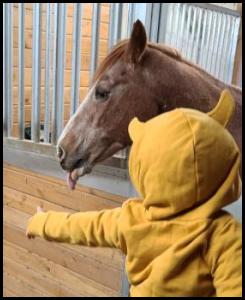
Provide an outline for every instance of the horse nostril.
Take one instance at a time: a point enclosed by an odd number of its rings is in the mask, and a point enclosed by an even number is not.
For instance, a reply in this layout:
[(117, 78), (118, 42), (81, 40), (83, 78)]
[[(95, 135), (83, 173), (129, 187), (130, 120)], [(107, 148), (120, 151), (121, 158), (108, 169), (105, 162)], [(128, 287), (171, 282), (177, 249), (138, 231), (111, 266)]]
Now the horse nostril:
[(57, 148), (57, 155), (60, 160), (60, 161), (64, 160), (65, 156), (65, 152), (63, 148), (62, 147), (58, 145)]

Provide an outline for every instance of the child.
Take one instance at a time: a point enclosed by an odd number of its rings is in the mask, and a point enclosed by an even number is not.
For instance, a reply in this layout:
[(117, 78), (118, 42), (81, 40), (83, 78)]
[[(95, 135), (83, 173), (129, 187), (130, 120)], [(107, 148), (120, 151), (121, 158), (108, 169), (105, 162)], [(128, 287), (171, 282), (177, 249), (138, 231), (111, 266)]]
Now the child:
[(234, 110), (234, 101), (230, 93), (225, 89), (215, 109), (207, 114), (191, 109), (176, 109), (156, 117), (145, 123), (133, 119), (129, 126), (129, 133), (133, 142), (129, 159), (129, 170), (132, 181), (140, 195), (140, 199), (129, 199), (119, 208), (94, 212), (85, 212), (71, 214), (58, 212), (39, 212), (30, 219), (27, 231), (29, 237), (40, 236), (58, 241), (92, 246), (115, 247), (121, 249), (126, 256), (126, 268), (130, 285), (130, 296), (139, 296), (241, 296), (242, 277), (241, 264), (241, 225), (228, 213), (221, 208), (238, 199), (241, 192), (241, 180), (239, 176), (240, 152), (232, 137), (225, 128)]

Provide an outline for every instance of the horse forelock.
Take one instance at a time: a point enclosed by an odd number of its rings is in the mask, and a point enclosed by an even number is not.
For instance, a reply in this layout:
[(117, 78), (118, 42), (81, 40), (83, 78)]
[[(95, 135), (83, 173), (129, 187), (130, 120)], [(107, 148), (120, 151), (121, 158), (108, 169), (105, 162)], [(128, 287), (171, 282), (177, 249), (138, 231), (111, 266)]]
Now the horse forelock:
[(116, 63), (119, 59), (123, 57), (126, 52), (127, 47), (128, 43), (128, 40), (123, 40), (114, 46), (111, 51), (104, 59), (99, 66), (94, 76), (92, 81), (93, 83), (98, 80), (105, 71), (110, 67)]

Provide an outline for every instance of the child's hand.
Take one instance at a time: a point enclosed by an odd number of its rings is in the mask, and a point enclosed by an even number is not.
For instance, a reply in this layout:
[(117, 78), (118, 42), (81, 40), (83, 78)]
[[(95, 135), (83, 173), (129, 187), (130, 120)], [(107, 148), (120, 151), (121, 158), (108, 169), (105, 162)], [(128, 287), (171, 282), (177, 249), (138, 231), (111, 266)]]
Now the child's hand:
[[(28, 229), (26, 232), (26, 236), (30, 239), (34, 239), (35, 237), (35, 235), (29, 232), (28, 233)], [(37, 206), (37, 213), (41, 213), (44, 212), (43, 208), (39, 206)], [(34, 217), (31, 217), (28, 223), (30, 223), (32, 218)]]

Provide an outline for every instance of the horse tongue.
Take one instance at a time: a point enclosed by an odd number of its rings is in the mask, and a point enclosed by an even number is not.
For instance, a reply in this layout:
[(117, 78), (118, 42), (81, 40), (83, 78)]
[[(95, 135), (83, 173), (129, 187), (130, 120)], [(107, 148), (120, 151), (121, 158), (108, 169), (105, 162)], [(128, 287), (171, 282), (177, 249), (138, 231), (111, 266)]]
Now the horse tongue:
[(70, 171), (67, 175), (67, 183), (68, 187), (72, 190), (74, 190), (76, 185), (77, 180), (73, 180), (71, 176), (71, 172)]

